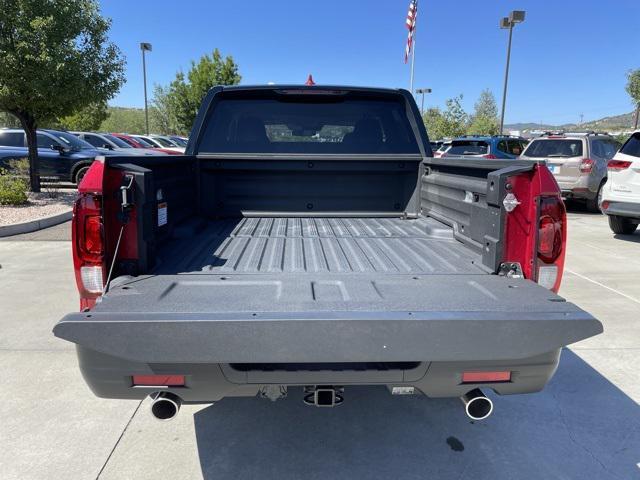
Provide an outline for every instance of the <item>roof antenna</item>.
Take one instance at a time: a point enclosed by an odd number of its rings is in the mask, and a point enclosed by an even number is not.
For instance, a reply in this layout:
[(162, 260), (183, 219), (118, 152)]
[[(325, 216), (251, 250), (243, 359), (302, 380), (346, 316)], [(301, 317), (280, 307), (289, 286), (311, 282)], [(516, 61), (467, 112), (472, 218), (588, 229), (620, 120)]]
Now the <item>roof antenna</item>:
[(307, 79), (305, 83), (305, 85), (309, 86), (313, 86), (316, 85), (316, 84), (313, 79), (312, 74), (309, 74)]

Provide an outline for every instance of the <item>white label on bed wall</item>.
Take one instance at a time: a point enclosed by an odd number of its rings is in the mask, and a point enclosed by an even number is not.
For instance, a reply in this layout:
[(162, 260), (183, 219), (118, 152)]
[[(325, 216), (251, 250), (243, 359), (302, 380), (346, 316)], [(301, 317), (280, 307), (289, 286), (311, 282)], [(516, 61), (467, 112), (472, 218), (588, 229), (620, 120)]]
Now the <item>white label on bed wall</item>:
[(158, 227), (163, 226), (167, 224), (168, 223), (167, 202), (163, 202), (158, 204)]

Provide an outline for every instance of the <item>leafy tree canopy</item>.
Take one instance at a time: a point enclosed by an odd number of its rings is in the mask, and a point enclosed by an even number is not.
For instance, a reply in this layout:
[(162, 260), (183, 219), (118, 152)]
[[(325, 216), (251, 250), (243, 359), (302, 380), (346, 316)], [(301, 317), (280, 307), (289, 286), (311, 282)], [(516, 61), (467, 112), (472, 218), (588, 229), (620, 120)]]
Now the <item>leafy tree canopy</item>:
[[(166, 104), (168, 110), (175, 119), (177, 127), (182, 133), (190, 131), (203, 98), (212, 87), (218, 85), (234, 85), (239, 83), (241, 79), (237, 65), (231, 56), (223, 57), (217, 48), (211, 55), (203, 55), (197, 63), (192, 60), (190, 69), (186, 76), (183, 72), (178, 72), (175, 79), (170, 84), (167, 90), (156, 91), (160, 98), (154, 97), (154, 104)], [(166, 98), (161, 98), (164, 93)]]
[(75, 114), (90, 104), (105, 102), (116, 94), (124, 81), (124, 61), (119, 49), (107, 39), (111, 21), (100, 16), (98, 2), (93, 0), (0, 0), (0, 98), (0, 110), (11, 113), (18, 118), (26, 133), (29, 146), (31, 185), (32, 190), (39, 190), (37, 166), (36, 128), (39, 122), (49, 121)]

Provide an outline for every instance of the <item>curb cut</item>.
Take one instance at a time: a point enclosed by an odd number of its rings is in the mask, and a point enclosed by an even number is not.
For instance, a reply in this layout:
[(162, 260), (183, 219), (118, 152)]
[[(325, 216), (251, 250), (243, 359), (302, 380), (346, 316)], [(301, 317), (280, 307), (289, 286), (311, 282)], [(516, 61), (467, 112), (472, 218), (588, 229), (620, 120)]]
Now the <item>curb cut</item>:
[(40, 219), (17, 224), (0, 226), (0, 237), (7, 237), (19, 234), (33, 232), (47, 228), (67, 221), (72, 218), (72, 209), (67, 212), (63, 212), (63, 213)]

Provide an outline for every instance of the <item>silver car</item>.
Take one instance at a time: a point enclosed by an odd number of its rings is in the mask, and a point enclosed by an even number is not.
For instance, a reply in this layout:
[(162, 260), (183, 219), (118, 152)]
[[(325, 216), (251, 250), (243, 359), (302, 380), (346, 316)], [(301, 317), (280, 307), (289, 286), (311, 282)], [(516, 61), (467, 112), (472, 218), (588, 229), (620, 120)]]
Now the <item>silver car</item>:
[(619, 145), (613, 138), (605, 134), (595, 133), (561, 133), (559, 134), (549, 134), (533, 139), (524, 151), (520, 158), (527, 159), (545, 160), (548, 167), (556, 179), (565, 198), (578, 200), (586, 202), (587, 210), (594, 212), (599, 212), (598, 200), (607, 178), (607, 163), (617, 152)]

